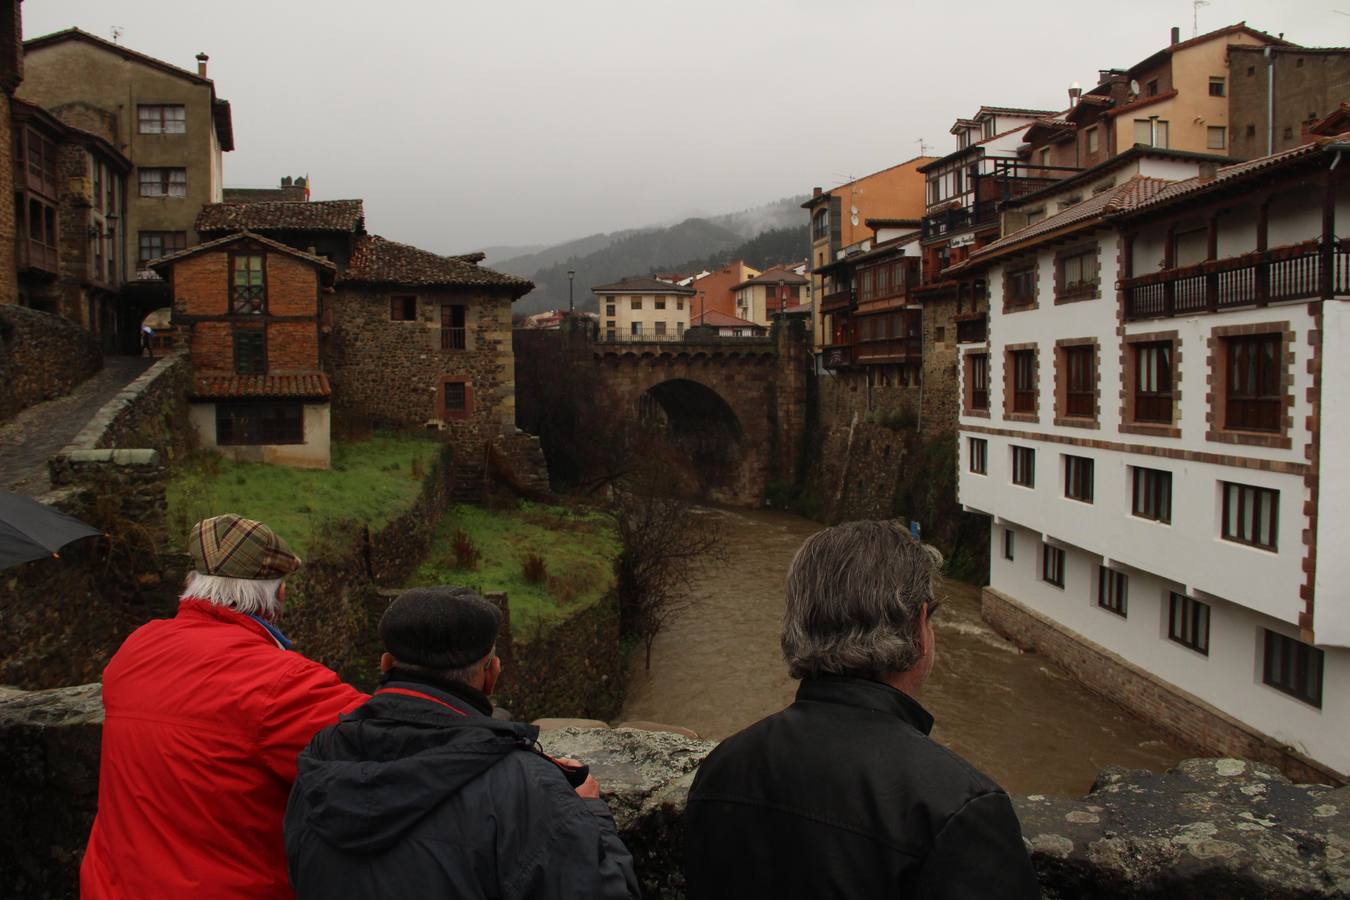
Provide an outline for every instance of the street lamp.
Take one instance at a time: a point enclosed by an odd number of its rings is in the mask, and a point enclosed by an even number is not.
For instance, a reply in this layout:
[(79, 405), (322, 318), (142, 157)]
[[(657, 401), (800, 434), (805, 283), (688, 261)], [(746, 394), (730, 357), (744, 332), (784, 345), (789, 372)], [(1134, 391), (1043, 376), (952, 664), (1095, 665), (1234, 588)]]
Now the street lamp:
[(700, 326), (706, 326), (704, 306), (704, 301), (705, 291), (701, 290), (699, 292), (700, 307), (699, 322)]
[(778, 285), (779, 309), (779, 318), (781, 319), (784, 313), (785, 305), (785, 282), (783, 278), (779, 278), (777, 283)]
[(567, 274), (569, 281), (569, 315), (573, 315), (574, 311), (573, 286), (575, 274), (575, 270), (568, 270)]

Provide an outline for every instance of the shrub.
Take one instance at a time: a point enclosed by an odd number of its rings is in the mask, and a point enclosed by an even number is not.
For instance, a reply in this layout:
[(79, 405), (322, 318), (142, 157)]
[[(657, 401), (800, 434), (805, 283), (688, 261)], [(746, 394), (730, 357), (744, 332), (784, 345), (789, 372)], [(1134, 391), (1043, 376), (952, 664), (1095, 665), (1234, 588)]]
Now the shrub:
[(482, 553), (473, 542), (468, 533), (461, 529), (456, 529), (452, 537), (452, 546), (456, 562), (456, 568), (463, 570), (473, 570), (477, 568)]
[(420, 455), (413, 458), (410, 468), (410, 477), (415, 481), (422, 482), (425, 478), (426, 474), (425, 463)]
[(530, 553), (525, 556), (521, 564), (522, 576), (527, 583), (538, 584), (548, 580), (547, 566), (544, 559), (537, 553)]

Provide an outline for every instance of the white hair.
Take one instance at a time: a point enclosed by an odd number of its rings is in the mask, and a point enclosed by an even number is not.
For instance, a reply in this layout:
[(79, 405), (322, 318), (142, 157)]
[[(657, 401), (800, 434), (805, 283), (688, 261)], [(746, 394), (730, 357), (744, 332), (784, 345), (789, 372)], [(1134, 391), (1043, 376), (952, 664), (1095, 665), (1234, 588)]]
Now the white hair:
[(281, 603), (278, 594), (284, 579), (255, 580), (203, 574), (192, 570), (188, 576), (186, 586), (179, 599), (195, 598), (207, 600), (215, 605), (231, 609), (240, 613), (260, 616), (267, 619), (273, 619), (280, 613)]

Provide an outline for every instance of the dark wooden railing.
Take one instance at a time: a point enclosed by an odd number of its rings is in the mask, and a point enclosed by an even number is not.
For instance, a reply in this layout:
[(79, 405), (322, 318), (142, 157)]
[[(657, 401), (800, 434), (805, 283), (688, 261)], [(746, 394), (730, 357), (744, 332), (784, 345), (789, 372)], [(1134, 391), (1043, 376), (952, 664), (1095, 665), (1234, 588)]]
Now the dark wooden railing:
[(462, 350), (466, 349), (466, 327), (455, 327), (443, 326), (441, 329), (441, 350)]
[(1095, 392), (1084, 392), (1074, 391), (1066, 392), (1065, 403), (1065, 412), (1068, 417), (1091, 417), (1095, 415)]
[(1171, 424), (1173, 415), (1173, 398), (1171, 394), (1145, 393), (1135, 392), (1135, 421), (1147, 423), (1158, 423)]
[(829, 312), (849, 307), (852, 301), (852, 290), (846, 287), (845, 289), (823, 294), (821, 301), (821, 312)]
[(57, 248), (47, 246), (21, 237), (17, 240), (18, 260), (18, 269), (37, 269), (55, 274), (59, 272), (59, 256)]
[(918, 360), (922, 352), (922, 338), (917, 336), (908, 337), (862, 340), (855, 345), (854, 356), (855, 361), (860, 363), (869, 362), (873, 363)]
[[(1119, 285), (1125, 296), (1127, 318), (1134, 319), (1188, 315), (1279, 301), (1321, 297), (1328, 289), (1334, 294), (1350, 293), (1350, 245), (1341, 241), (1327, 253), (1316, 240), (1222, 260), (1211, 261), (1122, 280)], [(1331, 268), (1329, 281), (1324, 270), (1329, 259)]]

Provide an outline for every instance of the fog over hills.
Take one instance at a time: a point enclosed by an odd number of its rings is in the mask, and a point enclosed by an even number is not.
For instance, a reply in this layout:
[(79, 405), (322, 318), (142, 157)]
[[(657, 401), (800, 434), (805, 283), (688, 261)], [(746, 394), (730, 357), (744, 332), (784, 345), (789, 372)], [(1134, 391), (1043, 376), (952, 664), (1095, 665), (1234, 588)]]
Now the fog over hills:
[(515, 313), (530, 313), (568, 307), (568, 269), (576, 272), (573, 288), (578, 309), (589, 309), (594, 306), (591, 287), (628, 277), (714, 266), (743, 255), (751, 265), (764, 266), (807, 256), (806, 217), (800, 205), (806, 197), (797, 196), (734, 212), (708, 217), (692, 217), (673, 224), (596, 234), (514, 256), (496, 259), (490, 251), (485, 266), (534, 280), (537, 288), (514, 304)]

